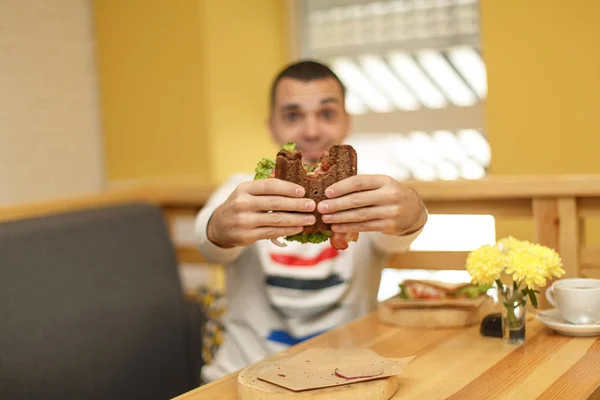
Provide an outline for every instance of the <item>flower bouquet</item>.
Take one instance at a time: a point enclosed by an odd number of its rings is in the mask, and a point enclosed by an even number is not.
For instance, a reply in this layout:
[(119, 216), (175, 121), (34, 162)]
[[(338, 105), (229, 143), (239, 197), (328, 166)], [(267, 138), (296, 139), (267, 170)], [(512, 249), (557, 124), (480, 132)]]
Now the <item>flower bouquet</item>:
[[(528, 298), (536, 309), (538, 305), (536, 294), (541, 293), (534, 287), (545, 287), (548, 279), (562, 276), (565, 272), (562, 268), (562, 260), (557, 252), (542, 245), (519, 240), (512, 237), (508, 237), (498, 241), (495, 245), (484, 245), (470, 252), (466, 262), (466, 268), (474, 283), (485, 285), (496, 285), (498, 292), (498, 299), (503, 303), (503, 328), (505, 341), (512, 343), (523, 343), (525, 338), (526, 305)], [(512, 283), (506, 284), (502, 282), (512, 279)]]

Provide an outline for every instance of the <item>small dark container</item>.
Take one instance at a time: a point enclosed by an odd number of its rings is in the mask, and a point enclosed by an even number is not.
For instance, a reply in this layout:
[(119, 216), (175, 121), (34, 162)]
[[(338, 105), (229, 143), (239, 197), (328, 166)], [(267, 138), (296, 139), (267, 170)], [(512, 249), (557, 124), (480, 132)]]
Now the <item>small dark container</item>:
[(501, 338), (503, 337), (502, 322), (502, 313), (494, 313), (486, 316), (482, 319), (480, 327), (480, 332), (482, 336), (494, 337)]

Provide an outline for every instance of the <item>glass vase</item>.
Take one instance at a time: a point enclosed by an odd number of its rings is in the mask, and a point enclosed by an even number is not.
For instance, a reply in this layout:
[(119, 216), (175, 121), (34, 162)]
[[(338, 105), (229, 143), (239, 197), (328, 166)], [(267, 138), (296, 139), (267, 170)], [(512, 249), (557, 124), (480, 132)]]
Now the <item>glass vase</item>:
[(526, 324), (526, 306), (527, 298), (519, 291), (510, 286), (505, 286), (500, 294), (503, 306), (503, 316), (502, 320), (503, 324), (503, 336), (505, 343), (512, 344), (521, 344), (525, 342)]

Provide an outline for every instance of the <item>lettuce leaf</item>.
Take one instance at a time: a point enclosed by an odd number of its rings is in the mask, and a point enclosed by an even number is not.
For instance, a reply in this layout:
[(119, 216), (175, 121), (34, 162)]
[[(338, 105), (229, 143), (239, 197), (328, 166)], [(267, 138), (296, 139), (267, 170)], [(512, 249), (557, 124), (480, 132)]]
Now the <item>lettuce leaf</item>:
[(271, 159), (263, 158), (257, 165), (255, 169), (255, 173), (254, 180), (264, 179), (268, 178), (275, 167), (275, 161)]
[(288, 143), (282, 146), (282, 149), (288, 150), (289, 152), (294, 153), (295, 151), (295, 143), (292, 142), (288, 142)]
[(478, 297), (478, 296), (486, 293), (491, 287), (490, 285), (472, 285), (460, 289), (454, 292), (453, 295), (458, 296), (465, 295), (470, 298), (474, 298)]
[[(275, 160), (271, 159), (264, 158), (259, 161), (255, 169), (255, 173), (254, 180), (265, 179), (269, 178), (272, 172), (275, 167)], [(294, 153), (295, 149), (295, 143), (290, 142), (282, 146), (282, 148), (291, 152)]]
[(398, 295), (399, 298), (405, 299), (409, 299), (409, 296), (405, 287), (403, 283), (400, 283), (399, 286), (400, 290), (401, 290), (399, 294)]
[(301, 233), (285, 237), (285, 240), (290, 241), (296, 241), (302, 243), (312, 243), (316, 244), (321, 243), (328, 240), (329, 236), (321, 231), (316, 233)]

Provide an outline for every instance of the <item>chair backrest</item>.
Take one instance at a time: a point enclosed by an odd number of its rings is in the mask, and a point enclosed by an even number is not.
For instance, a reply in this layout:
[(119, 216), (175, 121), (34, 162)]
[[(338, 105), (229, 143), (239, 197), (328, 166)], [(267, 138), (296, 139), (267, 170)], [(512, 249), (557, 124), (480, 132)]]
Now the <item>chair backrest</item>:
[(147, 204), (130, 204), (10, 222), (0, 224), (0, 399), (167, 399), (191, 389), (195, 383), (187, 352), (189, 341), (185, 318), (187, 313), (178, 274), (176, 256), (160, 209)]

